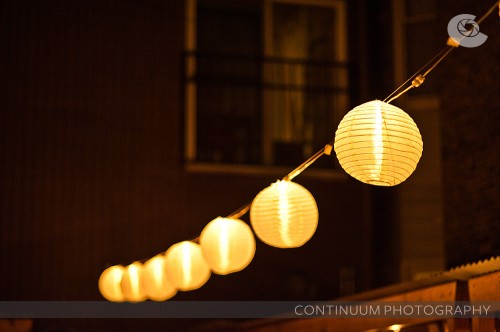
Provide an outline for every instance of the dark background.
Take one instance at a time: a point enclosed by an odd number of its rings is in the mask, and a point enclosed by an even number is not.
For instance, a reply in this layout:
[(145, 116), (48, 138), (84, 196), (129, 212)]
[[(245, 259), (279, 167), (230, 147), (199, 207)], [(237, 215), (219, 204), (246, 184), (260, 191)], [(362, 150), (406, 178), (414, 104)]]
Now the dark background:
[[(109, 265), (126, 264), (155, 255), (177, 242), (196, 237), (205, 225), (217, 216), (231, 213), (276, 179), (276, 174), (246, 175), (211, 174), (187, 171), (183, 158), (183, 90), (184, 0), (32, 1), (1, 1), (0, 11), (0, 300), (101, 300), (96, 283), (100, 274)], [(176, 294), (175, 300), (304, 300), (331, 299), (341, 295), (341, 271), (355, 271), (355, 292), (399, 282), (398, 229), (398, 188), (375, 188), (364, 185), (342, 174), (323, 179), (305, 175), (298, 179), (315, 197), (321, 215), (316, 235), (303, 248), (284, 250), (268, 247), (259, 242), (254, 260), (244, 271), (228, 276), (213, 276), (200, 290)], [(498, 18), (493, 15), (480, 28), (490, 37), (483, 47), (455, 50), (432, 76), (440, 85), (442, 140), (437, 142), (423, 141), (428, 145), (441, 144), (445, 256), (447, 268), (500, 254), (499, 198), (499, 49)], [(350, 1), (348, 6), (351, 79), (351, 104), (355, 105), (375, 98), (382, 99), (393, 89), (391, 17), (390, 1)], [(463, 1), (441, 1), (439, 11), (442, 25), (459, 12), (481, 14), (491, 4)], [(165, 321), (128, 322), (131, 330), (146, 326), (169, 329)], [(118, 321), (88, 323), (111, 329)], [(85, 324), (80, 321), (49, 324)]]

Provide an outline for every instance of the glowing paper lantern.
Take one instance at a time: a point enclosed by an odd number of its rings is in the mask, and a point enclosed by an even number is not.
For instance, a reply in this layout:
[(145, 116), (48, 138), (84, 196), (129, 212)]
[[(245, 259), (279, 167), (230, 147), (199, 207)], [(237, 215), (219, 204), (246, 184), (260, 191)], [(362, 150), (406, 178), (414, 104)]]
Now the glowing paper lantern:
[(123, 293), (121, 289), (121, 283), (124, 270), (122, 266), (116, 265), (118, 266), (112, 266), (103, 271), (99, 279), (98, 283), (99, 289), (103, 297), (110, 301), (117, 302), (121, 302), (125, 300)]
[(209, 265), (205, 260), (202, 253), (200, 245), (190, 241), (184, 241), (173, 245), (168, 249), (165, 255), (165, 267), (168, 276), (176, 288), (183, 291), (193, 290), (198, 288), (207, 282), (211, 274)]
[(255, 198), (251, 205), (250, 216), (252, 226), (257, 236), (265, 243), (269, 245), (281, 248), (291, 248), (301, 246), (311, 238), (317, 228), (318, 220), (318, 210), (314, 198), (308, 190), (296, 183), (289, 181), (279, 181), (279, 180), (260, 192)]
[(174, 296), (177, 292), (177, 290), (167, 275), (165, 267), (165, 257), (162, 255), (157, 255), (149, 260), (143, 265), (142, 274), (142, 284), (145, 295), (148, 298), (155, 301), (164, 301)]
[(203, 230), (200, 236), (200, 244), (204, 257), (211, 268), (215, 273), (223, 275), (239, 271), (245, 268), (250, 263), (254, 256), (256, 244), (251, 228), (245, 223), (238, 219), (223, 218), (219, 217), (211, 221)]
[(387, 103), (378, 100), (374, 100), (358, 106), (347, 113), (340, 123), (336, 132), (334, 147), (338, 160), (345, 171), (353, 177), (362, 182), (369, 184), (383, 186), (394, 186), (406, 180), (414, 171), (423, 151), (423, 142), (418, 128), (410, 116), (399, 108)]
[(139, 262), (135, 262), (125, 267), (121, 283), (121, 287), (125, 300), (131, 302), (138, 302), (143, 301), (146, 299), (144, 291), (142, 287), (141, 274), (142, 276), (142, 264)]

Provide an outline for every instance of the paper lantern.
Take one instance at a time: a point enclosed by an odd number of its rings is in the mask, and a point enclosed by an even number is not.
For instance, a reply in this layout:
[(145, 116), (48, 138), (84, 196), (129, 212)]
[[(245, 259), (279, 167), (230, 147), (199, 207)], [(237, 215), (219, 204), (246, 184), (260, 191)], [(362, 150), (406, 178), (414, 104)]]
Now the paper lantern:
[(410, 116), (398, 107), (378, 100), (374, 100), (358, 106), (347, 113), (340, 123), (336, 132), (334, 147), (337, 157), (343, 169), (353, 177), (362, 182), (369, 184), (381, 186), (394, 186), (404, 181), (413, 173), (422, 154), (423, 144), (419, 130)]
[(282, 248), (291, 248), (301, 246), (311, 238), (317, 228), (318, 220), (318, 210), (314, 198), (308, 190), (296, 183), (289, 181), (281, 181), (279, 180), (260, 192), (255, 198), (251, 205), (250, 216), (252, 226), (257, 236), (265, 243), (272, 246)]
[(124, 270), (123, 266), (116, 265), (118, 266), (112, 266), (103, 271), (99, 279), (98, 283), (99, 289), (101, 293), (104, 298), (110, 301), (117, 302), (121, 302), (125, 300), (123, 293), (121, 289), (121, 283)]
[(251, 228), (245, 223), (238, 219), (223, 218), (219, 217), (207, 224), (200, 236), (200, 244), (204, 256), (207, 262), (213, 271), (218, 274), (224, 275), (242, 270), (250, 263), (254, 256), (256, 244)]
[(193, 290), (198, 288), (207, 282), (211, 274), (209, 265), (204, 259), (200, 245), (190, 241), (184, 241), (173, 245), (168, 249), (165, 255), (165, 267), (168, 276), (176, 288), (183, 291)]
[(144, 301), (146, 298), (142, 285), (141, 277), (142, 275), (142, 264), (139, 262), (135, 262), (125, 267), (121, 283), (121, 287), (125, 300), (131, 302), (137, 302)]
[(142, 271), (142, 284), (145, 295), (148, 298), (155, 301), (164, 301), (169, 299), (177, 293), (177, 290), (167, 275), (165, 267), (165, 256), (161, 255), (157, 255), (144, 263)]

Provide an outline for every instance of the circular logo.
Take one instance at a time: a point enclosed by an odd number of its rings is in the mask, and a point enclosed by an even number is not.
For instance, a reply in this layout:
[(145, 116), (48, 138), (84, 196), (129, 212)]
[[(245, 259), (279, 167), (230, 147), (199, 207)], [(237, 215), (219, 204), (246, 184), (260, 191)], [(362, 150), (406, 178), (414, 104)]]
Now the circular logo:
[(450, 20), (448, 24), (447, 29), (449, 35), (454, 44), (465, 47), (470, 48), (477, 47), (483, 44), (488, 38), (485, 34), (480, 32), (479, 25), (474, 20), (476, 16), (469, 14), (461, 14), (457, 15)]
[(458, 30), (460, 34), (466, 37), (473, 37), (479, 34), (480, 30), (479, 29), (479, 25), (474, 21), (470, 19), (463, 19), (458, 22), (457, 27)]

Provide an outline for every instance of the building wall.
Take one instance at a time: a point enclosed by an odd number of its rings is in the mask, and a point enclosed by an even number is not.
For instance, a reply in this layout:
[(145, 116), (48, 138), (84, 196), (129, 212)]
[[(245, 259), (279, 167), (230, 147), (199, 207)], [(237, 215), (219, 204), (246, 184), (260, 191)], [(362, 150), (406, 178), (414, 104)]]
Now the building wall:
[[(476, 48), (460, 48), (453, 51), (443, 64), (446, 71), (443, 78), (441, 128), (442, 136), (444, 203), (447, 266), (451, 267), (487, 258), (500, 253), (500, 195), (499, 191), (500, 185), (499, 166), (500, 126), (499, 108), (500, 102), (500, 69), (498, 62), (500, 55), (500, 35), (498, 31), (498, 8), (480, 26), (482, 32), (489, 36), (486, 43)], [(492, 3), (486, 2), (454, 1), (443, 4), (443, 20), (462, 13), (467, 13), (481, 16)]]
[[(155, 255), (177, 242), (198, 236), (204, 226), (215, 217), (231, 213), (276, 179), (276, 173), (256, 175), (220, 174), (187, 171), (183, 163), (182, 57), (184, 29), (184, 0), (30, 1), (1, 1), (0, 7), (1, 99), (0, 122), (0, 300), (101, 300), (96, 281), (103, 269), (112, 264), (126, 264)], [(345, 176), (336, 176), (331, 179), (308, 177), (307, 173), (298, 180), (313, 193), (319, 206), (320, 218), (317, 234), (301, 249), (281, 250), (258, 244), (254, 261), (245, 271), (226, 277), (214, 276), (201, 290), (176, 295), (176, 299), (328, 299), (340, 294), (341, 275), (354, 275), (357, 290), (368, 288), (370, 281), (370, 234), (369, 197), (364, 186)]]
[(179, 176), (181, 127), (179, 66), (183, 31), (182, 2), (140, 1), (8, 1), (1, 4), (2, 93), (1, 130), (1, 230), (0, 297), (6, 299), (97, 299), (96, 277), (107, 264), (142, 258), (164, 243), (160, 234), (168, 234), (171, 230), (166, 221), (178, 219), (176, 206), (182, 206), (183, 198), (174, 188), (182, 188), (182, 180)]
[[(440, 111), (439, 87), (441, 82), (442, 68), (437, 68), (421, 87), (410, 91), (394, 101), (393, 104), (401, 108), (410, 115), (417, 125), (421, 134), (424, 145), (423, 153), (416, 169), (409, 179), (397, 187), (397, 209), (400, 268), (400, 281), (417, 279), (444, 269), (445, 265), (443, 225), (441, 164)], [(439, 1), (420, 1), (392, 0), (393, 20), (393, 35), (394, 73), (393, 86), (395, 90), (437, 53), (446, 43), (446, 26), (439, 22)]]
[[(0, 3), (0, 300), (98, 300), (97, 278), (108, 264), (127, 264), (159, 253), (178, 241), (194, 238), (211, 219), (232, 212), (280, 176), (275, 172), (246, 175), (186, 171), (183, 161), (182, 58), (184, 26), (184, 0), (33, 1), (11, 0)], [(369, 188), (343, 175), (326, 178), (312, 177), (314, 166), (298, 179), (316, 198), (320, 213), (319, 227), (311, 241), (302, 248), (289, 250), (271, 248), (259, 242), (254, 260), (246, 270), (229, 276), (214, 276), (200, 290), (178, 294), (175, 300), (330, 299), (340, 295), (343, 289), (358, 291), (398, 281), (399, 257), (397, 202), (395, 191), (385, 188)], [(494, 15), (480, 26), (489, 37), (487, 43), (478, 49), (456, 49), (440, 67), (439, 77), (444, 81), (441, 95), (441, 130), (444, 215), (447, 265), (451, 267), (500, 253), (498, 173), (499, 38)], [(392, 82), (390, 43), (378, 42), (391, 17), (383, 3), (358, 1), (349, 4), (350, 36), (354, 80), (353, 102), (385, 97)], [(442, 1), (443, 21), (461, 12), (480, 14), (485, 9), (482, 3), (462, 1)], [(122, 329), (143, 330), (146, 322), (123, 323)], [(108, 329), (119, 322), (98, 320), (91, 324)], [(75, 322), (46, 322), (51, 326), (69, 326)], [(147, 321), (152, 328), (169, 322)], [(89, 322), (77, 322), (79, 326), (91, 326)]]

